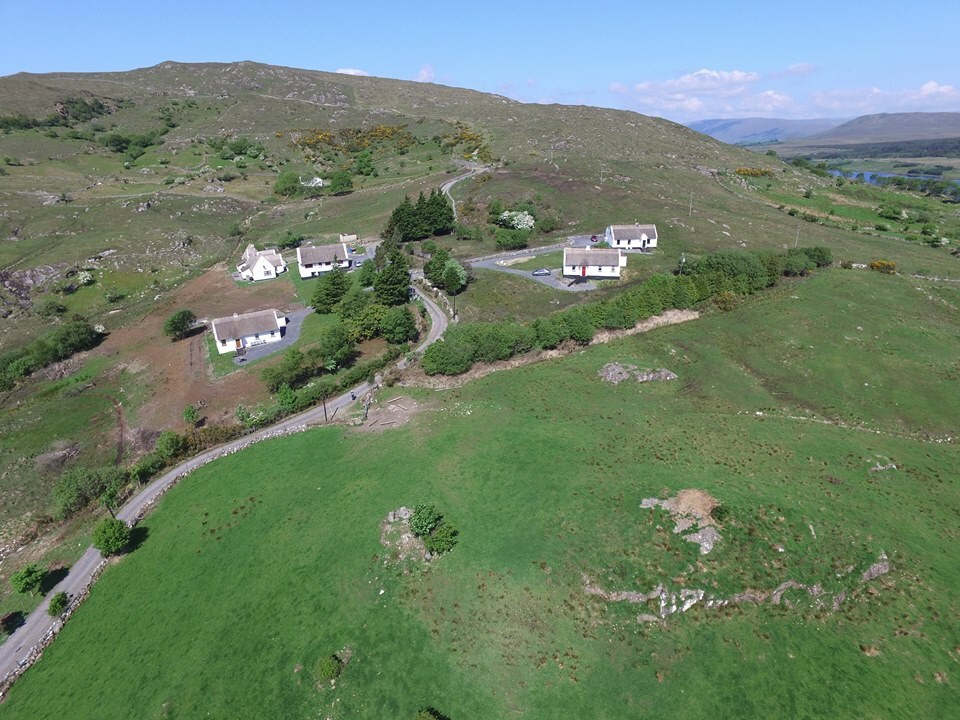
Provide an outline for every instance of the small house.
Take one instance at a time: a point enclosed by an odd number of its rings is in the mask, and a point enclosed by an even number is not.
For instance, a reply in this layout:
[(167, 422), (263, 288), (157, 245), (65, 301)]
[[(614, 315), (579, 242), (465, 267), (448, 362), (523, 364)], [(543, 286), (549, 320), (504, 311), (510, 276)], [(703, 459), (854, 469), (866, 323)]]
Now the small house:
[(258, 251), (253, 244), (249, 244), (244, 252), (241, 263), (237, 266), (237, 270), (242, 279), (255, 281), (275, 278), (278, 274), (286, 271), (287, 265), (276, 248), (269, 248)]
[(564, 248), (563, 266), (562, 273), (565, 277), (591, 279), (602, 279), (619, 278), (621, 274), (621, 269), (627, 265), (627, 258), (619, 249), (573, 248)]
[(635, 224), (631, 225), (612, 225), (607, 227), (604, 234), (605, 242), (612, 248), (628, 250), (640, 250), (644, 251), (652, 249), (657, 246), (658, 235), (656, 226), (652, 224)]
[(345, 269), (350, 267), (349, 254), (345, 243), (332, 244), (315, 246), (309, 245), (297, 248), (297, 257), (299, 273), (302, 278), (316, 277), (332, 270), (335, 266)]
[(211, 325), (218, 352), (224, 354), (231, 352), (242, 353), (245, 349), (279, 341), (282, 337), (287, 321), (284, 315), (273, 309), (269, 309), (214, 319)]

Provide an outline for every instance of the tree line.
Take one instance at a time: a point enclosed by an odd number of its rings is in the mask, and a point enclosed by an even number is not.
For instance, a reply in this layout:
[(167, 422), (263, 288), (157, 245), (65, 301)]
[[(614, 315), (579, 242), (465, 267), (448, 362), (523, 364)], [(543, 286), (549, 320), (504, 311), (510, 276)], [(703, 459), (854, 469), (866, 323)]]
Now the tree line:
[(788, 254), (724, 251), (704, 256), (678, 269), (675, 274), (656, 274), (645, 282), (622, 293), (614, 299), (580, 305), (536, 319), (532, 323), (500, 322), (461, 323), (448, 328), (444, 338), (427, 348), (420, 362), (426, 374), (458, 375), (468, 371), (475, 363), (502, 360), (536, 349), (552, 349), (568, 341), (588, 345), (598, 330), (631, 328), (642, 320), (671, 309), (688, 309), (712, 299), (721, 310), (731, 309), (739, 296), (752, 294), (777, 284), (782, 276), (808, 274), (814, 267), (832, 264), (832, 254), (827, 247), (798, 248)]

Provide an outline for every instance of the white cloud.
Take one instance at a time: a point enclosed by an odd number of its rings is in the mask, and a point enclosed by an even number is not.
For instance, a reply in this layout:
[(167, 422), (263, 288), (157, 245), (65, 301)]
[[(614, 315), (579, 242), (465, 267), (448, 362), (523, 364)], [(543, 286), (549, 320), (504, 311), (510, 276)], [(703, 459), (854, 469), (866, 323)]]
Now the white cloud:
[(679, 117), (742, 116), (770, 113), (787, 109), (793, 105), (793, 99), (783, 92), (769, 89), (757, 91), (756, 85), (761, 81), (761, 76), (753, 71), (701, 69), (680, 77), (659, 82), (647, 81), (630, 86), (619, 82), (612, 83), (607, 87), (610, 92), (621, 97), (625, 106), (642, 111)]
[(433, 66), (430, 64), (425, 64), (419, 69), (414, 81), (426, 83), (432, 83), (435, 78), (435, 72)]
[(335, 71), (336, 73), (349, 75), (360, 76), (370, 76), (370, 73), (366, 71), (361, 69), (351, 68), (340, 68)]
[(770, 78), (801, 77), (805, 77), (813, 74), (819, 69), (813, 63), (805, 62), (790, 64), (785, 70), (770, 72)]
[(960, 110), (960, 89), (931, 80), (923, 84), (918, 88), (912, 88), (890, 91), (875, 87), (865, 88), (840, 89), (813, 94), (811, 98), (813, 105), (820, 110), (835, 113), (841, 113), (849, 116), (885, 112), (913, 112), (956, 111)]

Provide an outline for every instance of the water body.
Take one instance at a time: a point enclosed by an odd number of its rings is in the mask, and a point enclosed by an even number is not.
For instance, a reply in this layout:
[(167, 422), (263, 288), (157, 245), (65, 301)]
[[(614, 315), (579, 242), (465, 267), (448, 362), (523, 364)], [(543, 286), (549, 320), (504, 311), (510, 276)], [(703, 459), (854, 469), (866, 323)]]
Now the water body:
[(856, 172), (845, 172), (838, 170), (832, 169), (827, 171), (833, 176), (855, 179), (861, 176), (866, 184), (879, 185), (878, 178), (900, 178), (924, 180), (930, 180), (952, 182), (960, 185), (960, 180), (956, 180), (950, 181), (939, 176), (929, 175), (910, 175), (868, 171)]

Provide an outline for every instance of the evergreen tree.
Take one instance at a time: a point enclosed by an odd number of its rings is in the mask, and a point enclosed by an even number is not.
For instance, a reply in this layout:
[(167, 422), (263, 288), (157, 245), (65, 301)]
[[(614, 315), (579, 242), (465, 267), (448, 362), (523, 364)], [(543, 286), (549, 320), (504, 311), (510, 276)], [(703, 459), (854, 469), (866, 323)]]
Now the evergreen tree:
[(444, 290), (449, 294), (454, 295), (460, 292), (467, 284), (467, 274), (465, 269), (454, 259), (450, 258), (445, 265), (443, 270), (442, 279)]
[(449, 251), (443, 247), (437, 246), (434, 252), (432, 252), (430, 260), (424, 265), (424, 273), (427, 278), (433, 285), (438, 286), (443, 282), (443, 273), (448, 260), (450, 259)]
[(446, 196), (437, 189), (433, 189), (426, 204), (426, 219), (431, 235), (449, 234), (454, 229), (455, 223), (453, 207)]
[(395, 235), (401, 242), (413, 239), (415, 233), (416, 217), (416, 211), (413, 204), (406, 195), (404, 200), (393, 210), (387, 224), (384, 234), (387, 238), (393, 238)]
[(332, 312), (335, 306), (344, 296), (350, 287), (351, 279), (341, 267), (337, 266), (319, 279), (310, 303), (318, 313), (324, 314)]
[(385, 267), (378, 274), (374, 282), (374, 295), (377, 303), (388, 306), (407, 304), (409, 297), (410, 279), (406, 257), (398, 250), (394, 250), (388, 257)]

